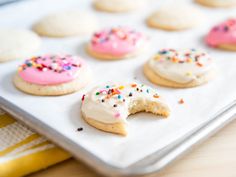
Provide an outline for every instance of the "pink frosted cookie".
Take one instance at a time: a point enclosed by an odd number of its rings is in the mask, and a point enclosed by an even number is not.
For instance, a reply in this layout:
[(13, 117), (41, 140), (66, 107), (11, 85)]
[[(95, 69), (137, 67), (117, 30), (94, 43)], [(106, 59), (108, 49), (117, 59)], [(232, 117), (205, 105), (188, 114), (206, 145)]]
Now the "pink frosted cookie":
[(223, 49), (236, 51), (236, 18), (234, 19), (229, 19), (222, 23), (213, 27), (206, 37), (205, 40), (208, 45), (212, 47), (219, 48)]
[(126, 58), (135, 56), (142, 52), (146, 47), (146, 45), (147, 39), (145, 35), (140, 32), (138, 32), (129, 28), (123, 27), (116, 27), (118, 28), (105, 29), (101, 31), (97, 32), (93, 35), (91, 40), (87, 46), (87, 52), (92, 56), (99, 59), (105, 59), (109, 60)]
[(27, 93), (35, 95), (62, 95), (74, 92), (80, 89), (86, 85), (91, 79), (91, 72), (89, 68), (85, 62), (80, 58), (76, 56), (66, 55), (46, 55), (42, 56), (34, 57), (26, 60), (23, 64), (18, 67), (18, 71), (14, 78), (14, 83), (17, 88)]

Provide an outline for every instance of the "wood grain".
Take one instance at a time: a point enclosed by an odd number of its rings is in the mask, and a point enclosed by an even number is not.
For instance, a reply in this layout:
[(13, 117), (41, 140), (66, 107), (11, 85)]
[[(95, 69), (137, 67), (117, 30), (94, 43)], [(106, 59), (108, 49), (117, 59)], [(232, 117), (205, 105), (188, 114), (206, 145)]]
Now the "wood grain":
[[(189, 153), (180, 159), (176, 161), (158, 174), (147, 175), (147, 177), (181, 177), (185, 176), (198, 177), (207, 177), (211, 176), (218, 177), (236, 177), (236, 120), (219, 132), (210, 138), (204, 143), (197, 147)], [(96, 174), (93, 170), (84, 165), (84, 164), (73, 159), (71, 159), (52, 167), (42, 171), (36, 173), (29, 176), (30, 177), (58, 177), (62, 176), (71, 177), (100, 177), (101, 175)]]

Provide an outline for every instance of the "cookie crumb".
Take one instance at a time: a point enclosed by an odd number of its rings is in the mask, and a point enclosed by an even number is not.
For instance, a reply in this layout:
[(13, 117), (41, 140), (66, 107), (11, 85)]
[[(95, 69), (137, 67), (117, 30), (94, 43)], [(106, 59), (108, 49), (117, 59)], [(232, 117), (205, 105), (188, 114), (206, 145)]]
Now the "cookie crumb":
[(83, 128), (81, 127), (76, 130), (78, 131), (83, 131)]
[(83, 94), (81, 100), (83, 102), (85, 98), (85, 94)]
[(159, 98), (160, 96), (158, 94), (154, 94), (153, 97), (155, 98)]
[(184, 101), (182, 97), (178, 102), (180, 104), (184, 104)]

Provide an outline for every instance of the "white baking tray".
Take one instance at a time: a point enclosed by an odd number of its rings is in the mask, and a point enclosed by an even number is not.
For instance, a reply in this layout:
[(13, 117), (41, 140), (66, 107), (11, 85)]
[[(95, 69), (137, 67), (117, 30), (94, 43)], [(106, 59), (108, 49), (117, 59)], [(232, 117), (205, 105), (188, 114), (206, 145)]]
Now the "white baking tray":
[[(23, 28), (30, 28), (35, 21), (47, 14), (53, 12), (72, 9), (86, 10), (96, 14), (102, 27), (116, 26), (118, 25), (131, 26), (142, 31), (150, 37), (150, 51), (136, 58), (117, 61), (104, 61), (96, 60), (87, 55), (84, 49), (84, 45), (88, 40), (90, 36), (74, 37), (61, 39), (43, 38), (42, 50), (37, 54), (54, 53), (66, 53), (83, 56), (94, 71), (94, 81), (79, 92), (70, 95), (55, 97), (44, 97), (27, 95), (15, 89), (11, 82), (17, 66), (24, 61), (20, 60), (0, 64), (0, 107), (67, 150), (80, 159), (98, 171), (109, 176), (123, 175), (127, 176), (144, 174), (158, 171), (178, 157), (184, 152), (232, 120), (235, 113), (236, 84), (235, 80), (236, 74), (236, 62), (235, 53), (211, 49), (206, 46), (202, 39), (211, 26), (235, 14), (235, 9), (219, 10), (208, 9), (195, 5), (207, 15), (205, 24), (194, 29), (180, 32), (167, 32), (146, 27), (144, 20), (152, 11), (160, 6), (160, 2), (150, 1), (151, 5), (143, 10), (124, 14), (112, 14), (97, 12), (91, 8), (91, 1), (85, 0), (78, 1), (74, 0), (55, 0), (36, 0), (32, 1), (23, 1), (0, 8), (0, 26)], [(86, 124), (81, 117), (80, 110), (81, 96), (94, 86), (101, 83), (106, 83), (112, 81), (133, 81), (145, 83), (159, 90), (159, 93), (165, 97), (171, 108), (171, 115), (169, 119), (161, 120), (150, 114), (141, 113), (130, 117), (136, 119), (129, 119), (129, 135), (125, 137), (102, 132)], [(215, 60), (219, 70), (219, 74), (217, 78), (208, 84), (200, 87), (188, 89), (173, 89), (155, 86), (144, 77), (142, 71), (142, 64), (159, 49), (168, 47), (181, 48), (199, 48), (207, 50)], [(179, 105), (177, 100), (184, 98), (185, 104)], [(82, 132), (75, 131), (80, 127), (84, 127)], [(189, 4), (193, 1), (184, 1)]]

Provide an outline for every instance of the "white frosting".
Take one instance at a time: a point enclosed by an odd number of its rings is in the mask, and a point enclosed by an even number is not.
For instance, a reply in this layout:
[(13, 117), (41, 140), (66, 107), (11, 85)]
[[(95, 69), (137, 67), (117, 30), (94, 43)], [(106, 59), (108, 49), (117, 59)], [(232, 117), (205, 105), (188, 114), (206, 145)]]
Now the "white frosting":
[[(84, 96), (81, 109), (82, 113), (85, 117), (91, 118), (101, 122), (108, 123), (122, 122), (126, 122), (126, 119), (130, 113), (129, 110), (131, 106), (140, 106), (134, 104), (141, 101), (144, 105), (153, 102), (159, 102), (163, 105), (165, 105), (155, 90), (145, 85), (141, 84), (134, 83), (132, 84), (128, 84), (123, 86), (121, 85), (111, 85), (96, 87), (89, 92), (89, 93)], [(111, 89), (114, 89), (112, 94)]]
[(163, 50), (159, 51), (157, 55), (148, 61), (148, 63), (150, 67), (154, 72), (160, 76), (169, 80), (174, 81), (180, 83), (188, 83), (209, 72), (215, 67), (213, 62), (209, 55), (201, 51), (193, 49), (189, 49), (180, 51), (176, 51), (172, 49), (166, 49), (168, 50)]

